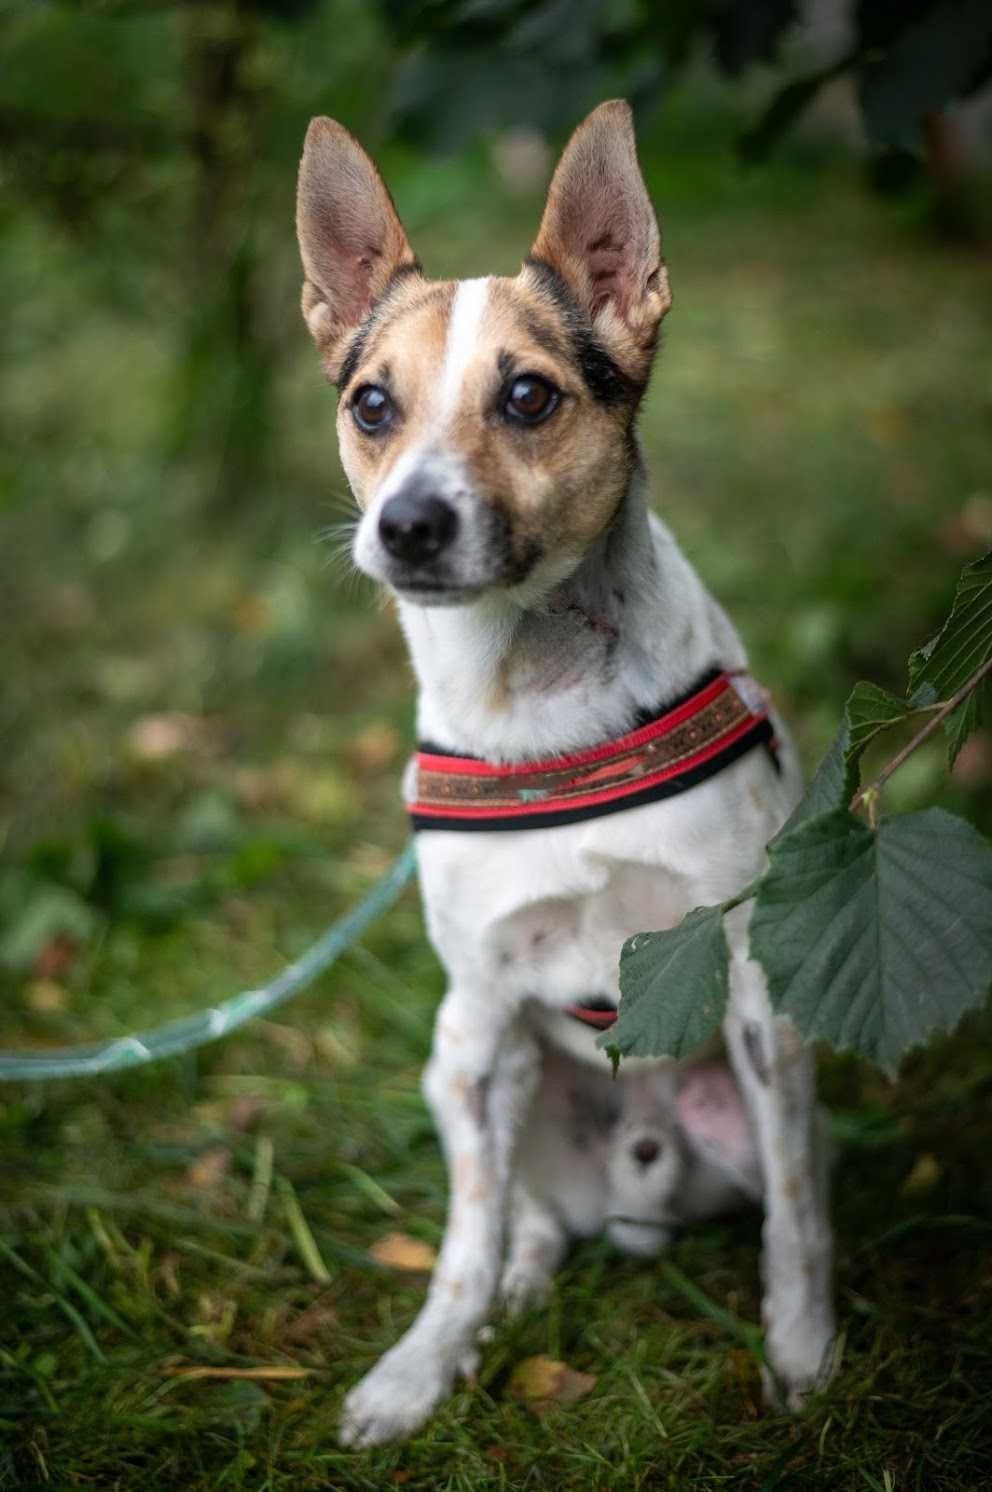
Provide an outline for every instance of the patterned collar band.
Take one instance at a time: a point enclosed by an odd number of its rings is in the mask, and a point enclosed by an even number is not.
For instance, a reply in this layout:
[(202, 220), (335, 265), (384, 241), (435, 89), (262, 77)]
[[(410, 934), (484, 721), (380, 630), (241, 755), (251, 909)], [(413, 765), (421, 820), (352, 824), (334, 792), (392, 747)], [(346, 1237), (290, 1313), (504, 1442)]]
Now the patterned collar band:
[(767, 695), (745, 672), (710, 672), (684, 699), (644, 725), (615, 740), (578, 753), (542, 761), (499, 765), (422, 746), (415, 755), (415, 798), (407, 805), (414, 830), (493, 831), (545, 828), (580, 821), (676, 795), (714, 775), (760, 742), (776, 762), (777, 746), (769, 717)]

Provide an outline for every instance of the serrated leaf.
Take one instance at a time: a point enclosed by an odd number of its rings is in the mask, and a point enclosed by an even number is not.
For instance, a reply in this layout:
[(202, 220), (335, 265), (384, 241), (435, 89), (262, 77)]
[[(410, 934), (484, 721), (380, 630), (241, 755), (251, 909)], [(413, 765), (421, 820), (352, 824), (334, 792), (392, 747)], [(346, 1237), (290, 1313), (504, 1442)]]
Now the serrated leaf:
[(675, 929), (637, 934), (624, 944), (620, 961), (621, 1000), (616, 1024), (599, 1039), (598, 1046), (619, 1050), (622, 1055), (683, 1057), (693, 1051), (718, 1029), (726, 1008), (728, 988), (728, 952), (723, 927), (723, 908), (717, 906), (694, 909)]
[(806, 1039), (823, 1038), (836, 1049), (853, 1049), (894, 1075), (903, 1056), (937, 1030), (952, 1031), (967, 1011), (983, 1004), (992, 983), (992, 847), (967, 823), (939, 809), (887, 819), (873, 832), (844, 810), (810, 820), (769, 846), (770, 868), (759, 888), (750, 928), (751, 954), (765, 967), (773, 1006), (790, 1016)]
[[(949, 700), (992, 655), (992, 555), (991, 551), (981, 559), (963, 568), (959, 579), (951, 612), (937, 635), (912, 655), (909, 661), (909, 693), (917, 698), (922, 690), (931, 689), (936, 699)], [(965, 739), (976, 727), (992, 696), (992, 685), (987, 678), (948, 720), (945, 727), (949, 740), (949, 761), (952, 765)]]
[(857, 789), (859, 780), (856, 765), (850, 759), (850, 728), (845, 717), (833, 742), (819, 765), (807, 790), (772, 844), (774, 844), (808, 820), (847, 806)]
[(848, 699), (843, 722), (830, 748), (820, 764), (808, 789), (773, 844), (812, 818), (847, 807), (857, 791), (860, 779), (859, 766), (862, 755), (875, 736), (906, 718), (923, 705), (923, 699), (902, 699), (870, 682), (859, 680)]
[(876, 735), (905, 719), (915, 709), (907, 699), (901, 699), (872, 683), (860, 680), (848, 699), (845, 712), (849, 731), (848, 760), (855, 764)]

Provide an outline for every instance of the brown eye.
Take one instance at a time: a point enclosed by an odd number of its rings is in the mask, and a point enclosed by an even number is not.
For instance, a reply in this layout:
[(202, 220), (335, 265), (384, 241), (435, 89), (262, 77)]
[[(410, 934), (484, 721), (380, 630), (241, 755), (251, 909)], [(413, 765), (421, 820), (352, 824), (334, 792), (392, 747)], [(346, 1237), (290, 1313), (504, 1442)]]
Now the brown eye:
[(392, 413), (392, 403), (387, 393), (380, 387), (368, 385), (359, 390), (351, 406), (353, 417), (359, 428), (368, 433), (376, 433), (389, 423)]
[(559, 392), (546, 380), (535, 375), (527, 375), (515, 379), (510, 387), (504, 407), (505, 415), (515, 422), (532, 425), (540, 423), (550, 415), (558, 405), (560, 398)]

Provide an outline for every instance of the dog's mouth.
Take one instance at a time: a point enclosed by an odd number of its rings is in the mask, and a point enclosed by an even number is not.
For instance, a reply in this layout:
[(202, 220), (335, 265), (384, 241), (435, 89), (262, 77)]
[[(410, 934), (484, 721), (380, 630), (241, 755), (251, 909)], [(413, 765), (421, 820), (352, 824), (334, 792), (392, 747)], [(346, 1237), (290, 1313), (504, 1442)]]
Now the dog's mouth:
[(477, 598), (487, 587), (463, 585), (434, 581), (409, 581), (400, 582), (391, 582), (392, 590), (403, 600), (426, 606), (450, 606), (469, 603)]

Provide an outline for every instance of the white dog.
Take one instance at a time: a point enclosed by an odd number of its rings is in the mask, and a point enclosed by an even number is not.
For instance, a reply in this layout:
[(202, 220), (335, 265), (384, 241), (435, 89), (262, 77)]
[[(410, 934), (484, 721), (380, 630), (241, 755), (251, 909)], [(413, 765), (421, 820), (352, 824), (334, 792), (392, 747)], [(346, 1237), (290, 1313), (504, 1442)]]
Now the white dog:
[[(692, 908), (730, 898), (762, 868), (765, 846), (791, 810), (801, 786), (792, 746), (748, 677), (742, 641), (648, 506), (634, 423), (670, 298), (655, 216), (640, 174), (628, 106), (604, 103), (575, 132), (555, 173), (535, 247), (517, 277), (438, 282), (425, 278), (374, 164), (344, 127), (324, 118), (310, 124), (299, 179), (298, 228), (304, 271), (303, 313), (339, 395), (338, 428), (343, 464), (363, 514), (353, 547), (357, 566), (393, 590), (419, 682), (419, 750), (407, 782), (429, 933), (449, 976), (424, 1081), (451, 1175), (448, 1227), (426, 1302), (411, 1328), (346, 1398), (341, 1435), (346, 1444), (371, 1445), (416, 1431), (449, 1391), (498, 1295), (511, 1213), (517, 1223), (503, 1289), (517, 1303), (541, 1296), (568, 1230), (608, 1217), (620, 1195), (627, 1214), (610, 1224), (619, 1243), (645, 1253), (664, 1242), (664, 1221), (700, 1215), (758, 1187), (746, 1136), (754, 1135), (764, 1207), (763, 1307), (770, 1392), (793, 1407), (829, 1373), (833, 1327), (824, 1168), (818, 1156), (812, 1061), (790, 1024), (772, 1015), (761, 970), (748, 959), (745, 908), (730, 916), (731, 1000), (723, 1034), (750, 1123), (736, 1128), (737, 1176), (687, 1175), (687, 1155), (662, 1134), (632, 1191), (621, 1116), (602, 1120), (609, 1142), (580, 1152), (554, 1138), (561, 1079), (595, 1129), (597, 1104), (636, 1116), (644, 1071), (657, 1086), (666, 1064), (624, 1063), (615, 1091), (597, 1037), (618, 1003), (618, 950), (633, 932), (673, 926)], [(678, 1093), (655, 1088), (662, 1130), (678, 1119)], [(587, 1214), (568, 1211), (585, 1187)]]

